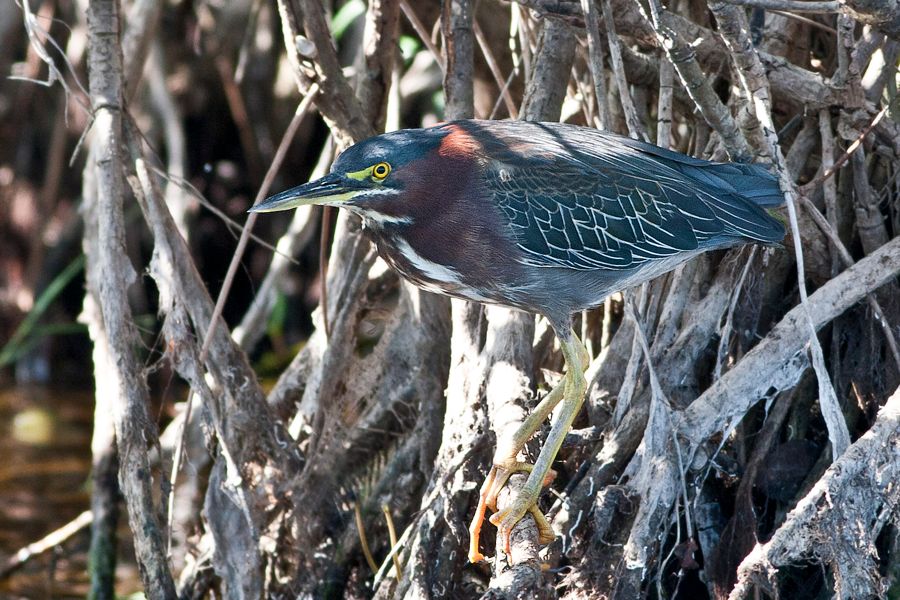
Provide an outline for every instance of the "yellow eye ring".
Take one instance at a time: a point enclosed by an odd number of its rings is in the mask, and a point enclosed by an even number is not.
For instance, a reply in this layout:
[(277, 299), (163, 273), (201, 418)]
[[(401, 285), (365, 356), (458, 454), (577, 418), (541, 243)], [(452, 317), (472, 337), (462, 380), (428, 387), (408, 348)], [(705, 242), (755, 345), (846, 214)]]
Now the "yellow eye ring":
[(387, 177), (391, 170), (391, 166), (387, 162), (382, 162), (373, 166), (372, 170), (372, 174), (374, 178), (378, 180), (382, 180)]

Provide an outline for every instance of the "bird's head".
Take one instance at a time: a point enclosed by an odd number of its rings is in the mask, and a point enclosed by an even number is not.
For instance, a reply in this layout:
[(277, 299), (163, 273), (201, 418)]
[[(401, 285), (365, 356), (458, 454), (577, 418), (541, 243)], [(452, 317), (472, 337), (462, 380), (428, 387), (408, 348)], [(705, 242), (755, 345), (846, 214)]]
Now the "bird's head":
[(409, 220), (410, 206), (403, 206), (411, 190), (422, 189), (424, 181), (439, 173), (441, 158), (436, 151), (448, 133), (440, 128), (401, 130), (377, 136), (358, 143), (344, 151), (335, 161), (329, 174), (321, 178), (274, 195), (252, 208), (250, 212), (270, 212), (286, 210), (305, 205), (323, 205), (347, 208), (377, 222), (401, 222)]

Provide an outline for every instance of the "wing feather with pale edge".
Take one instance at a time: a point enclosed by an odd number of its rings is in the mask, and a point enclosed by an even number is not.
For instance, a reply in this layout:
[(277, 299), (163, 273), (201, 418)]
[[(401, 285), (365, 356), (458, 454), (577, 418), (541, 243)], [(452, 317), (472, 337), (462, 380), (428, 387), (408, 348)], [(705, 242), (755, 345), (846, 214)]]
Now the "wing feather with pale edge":
[[(783, 227), (751, 198), (777, 195), (777, 180), (759, 166), (711, 163), (617, 136), (581, 128), (541, 124), (534, 140), (507, 140), (506, 148), (523, 148), (538, 140), (541, 153), (527, 156), (523, 164), (521, 152), (508, 162), (501, 158), (486, 167), (487, 184), (508, 220), (517, 243), (526, 255), (525, 262), (535, 266), (561, 266), (577, 269), (630, 269), (648, 261), (724, 245), (740, 238), (768, 243), (783, 239)], [(564, 146), (554, 130), (562, 128), (566, 134)], [(587, 139), (573, 139), (573, 134)]]

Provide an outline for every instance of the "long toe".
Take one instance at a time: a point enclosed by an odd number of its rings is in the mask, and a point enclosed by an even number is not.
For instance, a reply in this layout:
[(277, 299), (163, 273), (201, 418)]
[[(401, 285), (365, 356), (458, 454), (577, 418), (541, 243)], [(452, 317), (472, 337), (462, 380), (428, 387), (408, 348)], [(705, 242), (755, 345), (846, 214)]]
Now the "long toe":
[(469, 528), (470, 539), (469, 556), (470, 562), (475, 563), (479, 562), (485, 558), (480, 551), (480, 534), (486, 512), (489, 505), (488, 500), (498, 478), (498, 468), (493, 466), (481, 486), (478, 505), (474, 516)]
[(537, 505), (533, 505), (529, 511), (535, 521), (538, 528), (539, 538), (538, 540), (541, 545), (549, 544), (556, 539), (556, 535), (548, 519), (542, 512)]
[(510, 554), (510, 536), (513, 528), (524, 516), (528, 512), (533, 509), (539, 512), (536, 504), (540, 493), (540, 488), (533, 492), (525, 489), (519, 491), (513, 499), (509, 506), (493, 514), (490, 518), (490, 522), (498, 528), (498, 545), (501, 541), (506, 554)]
[[(516, 461), (510, 461), (502, 465), (493, 465), (481, 487), (478, 504), (476, 511), (469, 528), (470, 539), (469, 556), (470, 562), (475, 563), (479, 562), (485, 558), (480, 551), (480, 535), (487, 507), (495, 511), (498, 494), (506, 484), (509, 478), (513, 473), (520, 472), (530, 473), (533, 468), (532, 464)], [(549, 478), (548, 483), (553, 480)]]

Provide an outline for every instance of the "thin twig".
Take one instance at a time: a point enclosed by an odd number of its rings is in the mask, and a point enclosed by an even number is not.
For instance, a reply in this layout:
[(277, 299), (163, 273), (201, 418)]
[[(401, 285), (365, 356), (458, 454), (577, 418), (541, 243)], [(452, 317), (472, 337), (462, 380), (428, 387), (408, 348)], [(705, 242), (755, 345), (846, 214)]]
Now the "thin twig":
[(491, 112), (487, 120), (493, 120), (501, 104), (504, 100), (506, 93), (515, 77), (518, 73), (518, 68), (514, 66), (507, 78), (502, 89), (495, 102)]
[[(619, 93), (619, 97), (625, 116), (626, 123), (630, 137), (645, 141), (649, 141), (646, 131), (638, 116), (625, 74), (621, 50), (613, 19), (613, 11), (610, 0), (601, 0), (609, 47), (611, 66)], [(593, 1), (587, 0), (589, 4), (593, 7)]]
[(400, 5), (401, 10), (419, 37), (422, 42), (432, 55), (442, 72), (445, 71), (445, 62), (440, 52), (432, 40), (427, 30), (410, 5), (407, 0), (401, 0)]
[(246, 71), (246, 67), (251, 55), (251, 49), (255, 41), (257, 33), (257, 25), (261, 8), (263, 4), (263, 0), (253, 0), (246, 18), (246, 25), (244, 28), (244, 34), (238, 52), (238, 62), (234, 74), (234, 80), (237, 85), (241, 86)]
[[(581, 100), (579, 102), (585, 121), (590, 124), (599, 129), (604, 129), (604, 125), (601, 118), (594, 114), (592, 99), (596, 96), (596, 92), (582, 80), (574, 64), (571, 69), (570, 77), (567, 87), (567, 92), (572, 99), (576, 100), (580, 96)], [(589, 57), (586, 57), (585, 62), (591, 61)], [(605, 102), (602, 106), (608, 106)]]
[(733, 330), (733, 321), (741, 291), (749, 272), (757, 251), (757, 246), (751, 246), (749, 255), (742, 270), (736, 286), (732, 293), (732, 297), (727, 314), (725, 323), (722, 328), (719, 335), (720, 339), (713, 376), (713, 380), (719, 379), (722, 373), (722, 369), (728, 349), (731, 334)]
[[(245, 224), (218, 296), (215, 307), (206, 332), (200, 354), (200, 361), (205, 362), (215, 330), (221, 315), (237, 270), (253, 229), (258, 213), (251, 213)], [(300, 123), (307, 113), (318, 91), (318, 87), (314, 84), (299, 105), (292, 120), (283, 136), (275, 155), (253, 202), (254, 206), (265, 198), (286, 154), (287, 150)]]
[(507, 111), (512, 119), (518, 119), (518, 111), (514, 101), (508, 89), (508, 83), (505, 82), (503, 75), (491, 50), (488, 42), (482, 30), (475, 19), (473, 19), (473, 29), (475, 37), (480, 49), (500, 91), (500, 95), (503, 99), (506, 105)]
[[(818, 117), (821, 143), (821, 165), (824, 173), (832, 168), (834, 163), (834, 140), (831, 125), (831, 117), (829, 109), (820, 109)], [(838, 229), (837, 196), (836, 182), (834, 177), (829, 177), (823, 180), (823, 194), (825, 203), (826, 215), (830, 227), (835, 233)], [(837, 275), (837, 265), (839, 261), (837, 248), (832, 245), (832, 276)]]
[[(846, 268), (853, 266), (855, 262), (846, 247), (840, 239), (837, 233), (825, 217), (807, 196), (801, 194), (799, 198), (801, 203), (813, 219), (816, 224), (838, 252), (839, 257)], [(868, 295), (867, 298), (876, 320), (885, 336), (886, 341), (899, 371), (900, 369), (900, 347), (892, 329), (886, 318), (878, 300), (872, 295)]]
[(510, 18), (517, 27), (518, 37), (521, 50), (521, 57), (527, 84), (527, 79), (530, 75), (533, 55), (537, 50), (537, 35), (532, 27), (529, 12), (525, 7), (517, 4), (511, 6), (511, 11), (515, 16)]
[(247, 164), (250, 177), (253, 182), (259, 181), (263, 160), (260, 154), (258, 145), (252, 128), (244, 99), (240, 89), (233, 77), (233, 69), (230, 61), (223, 53), (213, 60), (220, 77), (227, 102), (233, 121), (238, 132), (238, 136)]
[[(635, 329), (635, 337), (643, 353), (647, 366), (652, 393), (655, 398), (662, 402), (663, 407), (668, 407), (670, 404), (663, 391), (652, 362), (651, 352), (645, 335), (641, 321), (638, 317), (638, 310), (635, 304), (633, 296), (629, 295), (624, 305), (628, 317), (633, 321)], [(642, 297), (646, 297), (646, 287), (644, 287)]]
[[(32, 11), (29, 2), (17, 2), (23, 11), (24, 27), (27, 34), (31, 50), (48, 66), (47, 80), (43, 81), (27, 77), (9, 76), (7, 79), (29, 81), (47, 87), (57, 82), (61, 85), (65, 92), (67, 100), (71, 96), (86, 115), (92, 115), (92, 110), (87, 100), (89, 93), (78, 77), (75, 67), (66, 57), (66, 53), (49, 33), (38, 24), (38, 19)], [(67, 82), (63, 72), (58, 69), (55, 62), (45, 47), (44, 43), (49, 43), (63, 57), (65, 66), (78, 90), (73, 90)]]
[[(148, 169), (169, 185), (175, 185), (185, 192), (207, 211), (220, 220), (230, 233), (234, 233), (233, 238), (240, 239), (235, 232), (242, 231), (245, 225), (238, 222), (230, 217), (226, 212), (219, 208), (202, 194), (189, 180), (173, 175), (171, 172), (159, 167), (148, 164)], [(275, 253), (280, 253), (277, 247), (261, 237), (251, 232), (250, 239), (257, 244)], [(300, 264), (295, 258), (281, 254), (282, 256), (295, 264)], [(148, 155), (153, 157), (155, 163), (159, 163), (159, 156), (148, 151)]]
[(92, 523), (93, 517), (91, 510), (86, 510), (68, 523), (37, 541), (27, 545), (10, 556), (0, 568), (0, 581), (16, 570), (20, 568), (29, 560), (62, 544)]
[(832, 166), (803, 187), (801, 191), (804, 195), (810, 194), (816, 186), (831, 176), (844, 165), (851, 156), (860, 146), (869, 133), (874, 129), (887, 113), (890, 108), (889, 104), (883, 107), (875, 116), (871, 122), (847, 148), (843, 154), (836, 160)]
[(772, 14), (777, 15), (800, 22), (833, 35), (837, 35), (837, 30), (834, 28), (828, 25), (796, 13), (777, 10), (770, 10)]
[[(277, 291), (290, 265), (299, 263), (293, 257), (301, 252), (312, 239), (320, 223), (318, 207), (306, 206), (295, 210), (290, 224), (276, 244), (269, 267), (262, 281), (258, 286), (253, 300), (240, 322), (232, 331), (232, 338), (247, 352), (251, 352), (265, 332), (265, 326), (276, 302)], [(328, 171), (334, 157), (334, 146), (333, 139), (330, 135), (325, 143), (310, 177), (311, 180), (324, 176)]]

